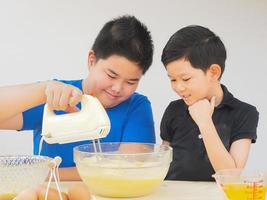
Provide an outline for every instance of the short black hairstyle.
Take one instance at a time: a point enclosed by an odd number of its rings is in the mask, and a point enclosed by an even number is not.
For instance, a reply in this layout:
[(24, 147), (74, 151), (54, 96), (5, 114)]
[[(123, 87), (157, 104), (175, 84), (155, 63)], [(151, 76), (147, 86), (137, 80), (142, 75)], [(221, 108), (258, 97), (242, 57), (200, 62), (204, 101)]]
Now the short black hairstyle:
[(226, 54), (226, 50), (224, 45), (220, 38), (207, 28), (197, 25), (192, 25), (183, 28), (174, 33), (169, 40), (165, 46), (162, 53), (161, 60), (165, 67), (168, 64), (173, 61), (181, 59), (185, 59), (191, 63), (192, 67), (200, 69), (206, 72), (212, 64), (217, 64), (221, 67), (222, 75), (225, 67)]
[(143, 72), (144, 75), (152, 63), (153, 57), (153, 51), (154, 47), (151, 35), (146, 26), (142, 23), (134, 16), (125, 15), (114, 19), (106, 23), (100, 31), (95, 40), (92, 48), (96, 55), (96, 59), (105, 59), (112, 55), (117, 55), (122, 56), (133, 62), (135, 62), (139, 65)]

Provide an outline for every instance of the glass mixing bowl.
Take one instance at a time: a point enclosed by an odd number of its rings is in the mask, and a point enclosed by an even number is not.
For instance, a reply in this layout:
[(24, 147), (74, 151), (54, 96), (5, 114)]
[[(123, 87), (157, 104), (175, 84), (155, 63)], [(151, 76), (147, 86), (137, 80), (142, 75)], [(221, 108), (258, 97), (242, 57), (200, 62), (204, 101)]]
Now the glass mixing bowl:
[(17, 194), (23, 190), (36, 185), (40, 184), (45, 181), (46, 177), (48, 176), (49, 170), (48, 164), (51, 159), (47, 157), (39, 156), (28, 156), (23, 155), (19, 156), (0, 156), (0, 200), (10, 200), (14, 198)]
[(88, 186), (92, 193), (100, 196), (117, 198), (120, 197), (135, 197), (147, 195), (152, 192), (161, 184), (165, 177), (169, 168), (170, 163), (172, 159), (172, 148), (168, 146), (155, 144), (135, 143), (100, 143), (101, 151), (97, 145), (97, 152), (95, 152), (94, 144), (89, 144), (78, 146), (74, 148), (74, 159), (79, 173), (84, 183)]

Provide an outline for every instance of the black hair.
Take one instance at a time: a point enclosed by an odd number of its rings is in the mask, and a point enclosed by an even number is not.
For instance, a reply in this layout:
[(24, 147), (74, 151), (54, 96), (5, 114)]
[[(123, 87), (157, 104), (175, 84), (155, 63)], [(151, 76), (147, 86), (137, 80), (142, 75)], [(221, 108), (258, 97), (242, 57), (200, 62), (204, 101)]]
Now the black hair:
[(206, 72), (212, 64), (217, 64), (221, 67), (222, 75), (225, 67), (226, 54), (226, 50), (224, 45), (220, 38), (207, 28), (200, 26), (194, 25), (188, 26), (181, 29), (174, 33), (169, 40), (165, 46), (162, 53), (161, 60), (165, 67), (168, 64), (173, 61), (181, 59), (185, 59), (191, 63), (192, 67), (200, 69)]
[(146, 26), (133, 16), (126, 15), (114, 19), (106, 23), (100, 31), (95, 40), (92, 48), (95, 53), (97, 59), (105, 59), (112, 55), (117, 55), (122, 56), (133, 62), (135, 62), (139, 65), (143, 72), (144, 75), (152, 63), (153, 57), (153, 44), (151, 36)]

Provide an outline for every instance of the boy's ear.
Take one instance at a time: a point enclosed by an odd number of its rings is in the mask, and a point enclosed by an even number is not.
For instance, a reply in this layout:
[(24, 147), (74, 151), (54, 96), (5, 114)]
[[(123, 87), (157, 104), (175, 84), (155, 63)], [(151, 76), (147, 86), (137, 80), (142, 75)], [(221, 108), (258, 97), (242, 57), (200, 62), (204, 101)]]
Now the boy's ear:
[(212, 64), (209, 68), (208, 70), (210, 74), (213, 79), (219, 80), (222, 72), (221, 69), (221, 67), (217, 64)]
[(95, 63), (96, 59), (95, 52), (91, 49), (90, 48), (88, 55), (88, 66), (89, 70), (91, 66), (92, 67)]

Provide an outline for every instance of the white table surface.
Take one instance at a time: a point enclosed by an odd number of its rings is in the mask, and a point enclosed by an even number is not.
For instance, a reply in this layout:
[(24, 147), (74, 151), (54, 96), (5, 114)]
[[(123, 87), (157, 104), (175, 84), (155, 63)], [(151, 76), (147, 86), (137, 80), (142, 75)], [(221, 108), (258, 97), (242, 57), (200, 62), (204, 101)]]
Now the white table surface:
[[(119, 200), (173, 200), (224, 200), (224, 198), (221, 192), (217, 186), (216, 183), (212, 182), (198, 182), (178, 181), (164, 181), (160, 187), (154, 192), (151, 194), (147, 196), (136, 198), (119, 198)], [(61, 182), (61, 187), (63, 191), (73, 182)], [(96, 196), (96, 200), (108, 200), (112, 199), (114, 200), (116, 198), (107, 198)]]

